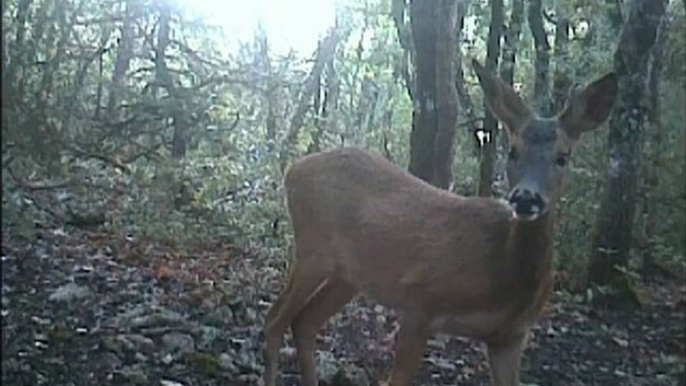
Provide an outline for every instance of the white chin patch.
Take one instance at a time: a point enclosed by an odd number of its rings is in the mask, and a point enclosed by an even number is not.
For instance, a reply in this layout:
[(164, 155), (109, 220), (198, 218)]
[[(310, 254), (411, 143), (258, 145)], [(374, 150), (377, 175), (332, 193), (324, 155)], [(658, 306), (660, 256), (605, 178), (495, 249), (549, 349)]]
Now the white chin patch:
[(502, 198), (498, 198), (497, 202), (508, 210), (511, 214), (512, 218), (522, 221), (533, 221), (539, 218), (543, 213), (538, 207), (534, 207), (531, 213), (525, 214), (518, 214), (513, 206), (510, 202)]
[(498, 198), (497, 201), (498, 203), (509, 210), (513, 210), (512, 205), (506, 199), (502, 198)]
[(540, 212), (536, 211), (529, 214), (522, 215), (517, 213), (513, 210), (513, 215), (515, 219), (525, 221), (533, 221), (539, 218), (541, 214)]
[(501, 205), (510, 213), (511, 219), (517, 219), (518, 217), (512, 205), (506, 199), (500, 198), (496, 201)]

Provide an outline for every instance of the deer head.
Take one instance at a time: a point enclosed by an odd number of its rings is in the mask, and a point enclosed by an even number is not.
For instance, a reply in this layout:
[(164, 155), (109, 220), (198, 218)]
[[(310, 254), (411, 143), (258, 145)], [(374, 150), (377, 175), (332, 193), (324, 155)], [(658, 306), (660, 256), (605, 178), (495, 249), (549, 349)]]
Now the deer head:
[(508, 199), (517, 218), (524, 220), (535, 220), (543, 215), (555, 204), (565, 185), (568, 168), (568, 163), (572, 150), (582, 133), (595, 129), (607, 118), (617, 94), (617, 76), (612, 72), (592, 83), (581, 92), (572, 92), (563, 111), (554, 117), (539, 117), (528, 107), (511, 87), (489, 72), (475, 59), (473, 65), (490, 110), (503, 125), (509, 137), (510, 147), (507, 164), (507, 175), (510, 189)]

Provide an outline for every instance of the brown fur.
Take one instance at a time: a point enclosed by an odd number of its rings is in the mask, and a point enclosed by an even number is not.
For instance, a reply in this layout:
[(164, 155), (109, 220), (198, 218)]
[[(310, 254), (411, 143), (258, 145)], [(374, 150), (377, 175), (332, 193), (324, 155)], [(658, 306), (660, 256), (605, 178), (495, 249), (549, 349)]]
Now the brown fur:
[[(458, 196), (431, 186), (395, 166), (377, 154), (350, 147), (316, 154), (299, 159), (286, 171), (285, 184), (288, 209), (294, 229), (294, 263), (285, 289), (266, 317), (265, 386), (275, 386), (279, 349), (286, 329), (292, 327), (304, 386), (317, 386), (314, 357), (316, 331), (359, 292), (402, 313), (401, 327), (397, 339), (395, 364), (391, 378), (391, 386), (408, 386), (412, 384), (428, 335), (438, 331), (463, 335), (487, 342), (493, 386), (514, 386), (519, 384), (519, 364), (527, 333), (552, 291), (553, 279), (552, 271), (554, 210), (550, 209), (531, 221), (516, 219), (510, 207), (495, 199)], [(482, 70), (476, 63), (475, 68), (492, 109), (507, 125), (513, 143), (530, 153), (527, 162), (551, 162), (547, 169), (523, 165), (528, 172), (543, 170), (536, 178), (547, 179), (541, 186), (550, 186), (549, 191), (538, 192), (548, 201), (555, 203), (564, 179), (554, 165), (555, 152), (571, 150), (572, 141), (566, 135), (595, 128), (607, 116), (602, 109), (593, 108), (594, 117), (584, 113), (584, 106), (594, 104), (584, 99), (573, 101), (574, 111), (567, 113), (565, 121), (535, 117), (506, 85)], [(596, 87), (596, 93), (581, 94), (585, 99), (612, 91), (612, 81), (603, 80), (610, 86)], [(520, 165), (511, 165), (515, 176)]]
[[(285, 181), (288, 206), (294, 229), (308, 229), (295, 235), (297, 259), (314, 258), (321, 269), (323, 278), (335, 275), (387, 306), (399, 310), (425, 308), (424, 313), (434, 318), (455, 314), (499, 311), (499, 317), (490, 317), (488, 324), (481, 321), (465, 326), (474, 338), (486, 338), (520, 315), (507, 309), (508, 304), (530, 303), (532, 298), (544, 296), (539, 287), (551, 265), (552, 252), (549, 241), (552, 235), (541, 237), (539, 226), (547, 233), (553, 232), (546, 219), (536, 225), (515, 221), (509, 208), (491, 198), (457, 196), (431, 186), (392, 165), (379, 155), (350, 147), (304, 157), (288, 170)], [(496, 243), (492, 240), (507, 240), (511, 243)], [(311, 245), (316, 245), (317, 251), (310, 251)], [(349, 181), (365, 181), (353, 185)]]

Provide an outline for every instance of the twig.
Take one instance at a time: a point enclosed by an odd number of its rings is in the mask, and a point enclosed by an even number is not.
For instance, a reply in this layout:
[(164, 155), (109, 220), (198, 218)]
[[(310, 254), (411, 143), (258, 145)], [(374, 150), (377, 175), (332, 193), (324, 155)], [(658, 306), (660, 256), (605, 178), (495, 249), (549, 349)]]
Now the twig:
[(73, 145), (63, 144), (66, 149), (74, 153), (78, 156), (86, 158), (91, 158), (95, 159), (100, 160), (118, 169), (124, 173), (129, 174), (130, 172), (127, 166), (115, 159), (109, 157), (105, 155), (92, 153), (84, 150), (79, 149)]

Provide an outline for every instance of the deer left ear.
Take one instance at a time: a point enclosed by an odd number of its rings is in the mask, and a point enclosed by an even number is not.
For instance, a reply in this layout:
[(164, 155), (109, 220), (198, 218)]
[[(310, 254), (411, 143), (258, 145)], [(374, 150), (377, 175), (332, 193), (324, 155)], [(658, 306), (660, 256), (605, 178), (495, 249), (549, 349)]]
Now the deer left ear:
[(473, 59), (472, 64), (482, 89), (487, 103), (493, 114), (505, 127), (510, 135), (516, 136), (525, 124), (532, 118), (533, 114), (527, 106), (511, 87), (496, 76), (488, 71), (477, 61)]
[(574, 95), (569, 99), (565, 108), (558, 118), (562, 128), (570, 138), (577, 140), (582, 133), (593, 130), (602, 124), (609, 114), (616, 98), (618, 86), (618, 80), (615, 73), (610, 73), (587, 86), (584, 90)]

